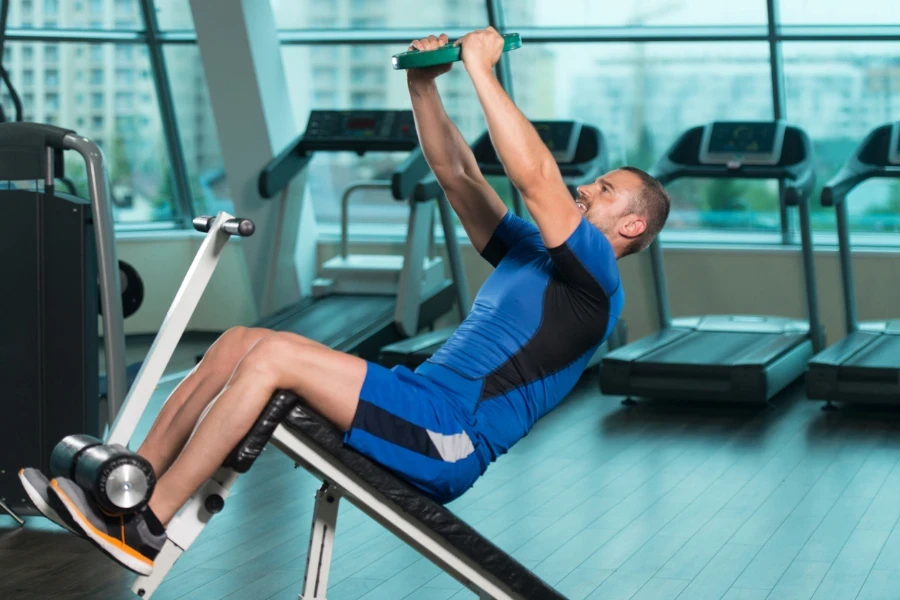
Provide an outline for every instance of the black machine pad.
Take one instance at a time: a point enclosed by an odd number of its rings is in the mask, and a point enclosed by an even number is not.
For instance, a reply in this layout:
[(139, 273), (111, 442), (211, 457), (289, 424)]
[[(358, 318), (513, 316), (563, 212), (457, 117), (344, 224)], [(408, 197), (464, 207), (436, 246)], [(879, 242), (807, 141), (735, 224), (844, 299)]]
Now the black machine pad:
[(530, 600), (566, 600), (563, 596), (448, 510), (432, 500), (373, 461), (344, 445), (342, 434), (323, 418), (298, 401), (296, 396), (287, 392), (279, 392), (274, 395), (269, 405), (246, 438), (234, 451), (226, 466), (232, 466), (236, 461), (246, 472), (281, 421), (295, 436), (316, 446), (323, 454), (332, 456), (382, 495), (410, 520), (418, 521), (441, 537), (460, 554), (469, 558), (521, 596)]
[(273, 395), (266, 407), (249, 432), (232, 452), (225, 461), (224, 466), (230, 468), (239, 473), (246, 473), (268, 443), (277, 427), (285, 418), (288, 413), (298, 401), (297, 396), (289, 393), (280, 392)]

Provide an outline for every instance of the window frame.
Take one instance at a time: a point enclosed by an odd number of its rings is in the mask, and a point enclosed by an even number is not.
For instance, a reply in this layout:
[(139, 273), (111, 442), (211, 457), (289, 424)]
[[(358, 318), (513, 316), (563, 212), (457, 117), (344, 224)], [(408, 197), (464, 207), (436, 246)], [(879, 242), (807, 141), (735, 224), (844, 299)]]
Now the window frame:
[[(782, 42), (900, 41), (900, 25), (870, 25), (834, 26), (783, 24), (778, 20), (778, 0), (766, 0), (767, 23), (763, 25), (729, 26), (692, 26), (558, 27), (515, 27), (529, 44), (649, 42), (768, 42), (772, 85), (774, 118), (782, 118), (786, 108), (783, 62), (781, 56)], [(173, 209), (181, 227), (188, 228), (194, 215), (189, 181), (178, 129), (163, 48), (171, 44), (196, 44), (196, 33), (192, 31), (164, 31), (159, 28), (154, 0), (136, 0), (143, 26), (135, 30), (109, 29), (34, 29), (30, 27), (8, 28), (7, 39), (12, 42), (107, 43), (145, 47), (149, 54), (152, 77), (158, 101), (165, 142), (175, 184)], [(280, 30), (279, 39), (282, 45), (312, 45), (316, 46), (405, 44), (422, 32), (416, 28), (355, 30)], [(797, 244), (798, 231), (796, 223), (782, 206), (780, 245)], [(484, 0), (489, 24), (503, 31), (503, 0)], [(507, 61), (501, 60), (499, 74), (501, 80), (514, 98)], [(447, 28), (446, 32), (452, 39), (468, 33), (465, 28)], [(120, 2), (112, 0), (112, 12), (118, 14)], [(85, 3), (83, 7), (94, 17), (92, 6)], [(878, 236), (881, 248), (887, 236)], [(775, 242), (760, 239), (760, 243), (770, 245)], [(684, 237), (689, 232), (678, 232), (677, 237)], [(900, 235), (895, 245), (900, 246)]]

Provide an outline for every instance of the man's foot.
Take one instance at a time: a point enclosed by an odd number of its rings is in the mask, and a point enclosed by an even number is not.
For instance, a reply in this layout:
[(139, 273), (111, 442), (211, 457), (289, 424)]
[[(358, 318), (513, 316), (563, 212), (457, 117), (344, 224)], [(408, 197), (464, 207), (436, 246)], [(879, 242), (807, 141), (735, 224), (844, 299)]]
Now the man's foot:
[(19, 470), (19, 477), (23, 487), (31, 501), (40, 513), (53, 522), (76, 535), (84, 537), (83, 531), (71, 517), (61, 504), (55, 494), (49, 493), (50, 481), (37, 469), (29, 468)]
[(110, 516), (102, 512), (91, 497), (85, 491), (72, 481), (64, 478), (54, 478), (50, 484), (50, 489), (60, 500), (66, 511), (85, 533), (86, 537), (109, 556), (127, 568), (141, 575), (149, 575), (152, 571), (155, 559), (167, 539), (164, 529), (152, 514), (147, 515), (140, 513), (122, 516)]

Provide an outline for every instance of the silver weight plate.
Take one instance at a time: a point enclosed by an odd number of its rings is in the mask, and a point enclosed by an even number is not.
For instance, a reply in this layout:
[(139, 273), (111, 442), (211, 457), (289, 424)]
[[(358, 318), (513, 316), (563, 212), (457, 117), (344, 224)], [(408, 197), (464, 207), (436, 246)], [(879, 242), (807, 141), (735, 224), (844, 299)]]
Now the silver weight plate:
[(143, 501), (148, 490), (148, 482), (143, 470), (133, 465), (126, 464), (115, 468), (108, 477), (106, 485), (106, 494), (112, 504), (122, 509), (130, 509), (139, 504)]

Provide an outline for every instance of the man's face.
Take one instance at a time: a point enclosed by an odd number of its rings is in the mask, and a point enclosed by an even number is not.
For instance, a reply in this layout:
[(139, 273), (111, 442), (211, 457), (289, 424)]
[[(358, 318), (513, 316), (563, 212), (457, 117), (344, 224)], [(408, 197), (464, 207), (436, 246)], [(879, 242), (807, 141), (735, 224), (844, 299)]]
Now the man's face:
[(629, 217), (635, 217), (631, 213), (632, 200), (635, 194), (639, 193), (642, 183), (639, 177), (633, 173), (621, 170), (614, 170), (600, 177), (592, 183), (579, 187), (576, 203), (587, 219), (608, 237), (618, 233), (624, 233), (620, 230), (628, 225)]

